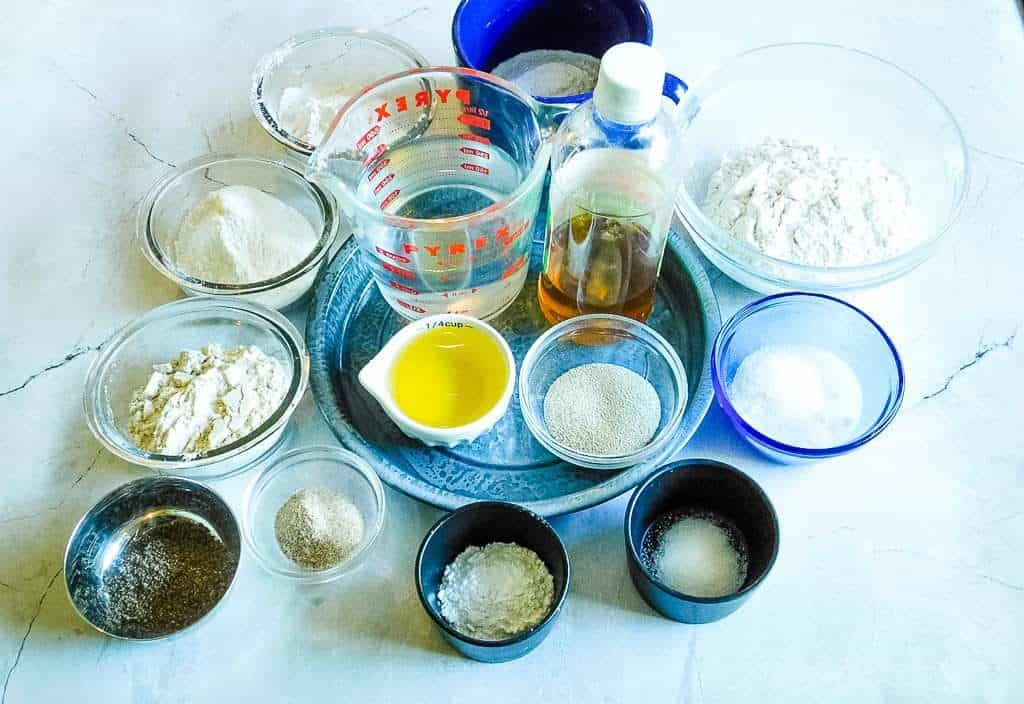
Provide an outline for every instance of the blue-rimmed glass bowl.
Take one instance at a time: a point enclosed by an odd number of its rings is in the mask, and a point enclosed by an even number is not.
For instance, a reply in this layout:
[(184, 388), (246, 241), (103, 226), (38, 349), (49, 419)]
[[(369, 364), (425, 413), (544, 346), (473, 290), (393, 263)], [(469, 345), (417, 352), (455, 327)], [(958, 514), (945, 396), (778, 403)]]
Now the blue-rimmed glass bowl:
[[(879, 435), (896, 416), (904, 396), (905, 378), (902, 363), (890, 338), (874, 320), (853, 305), (828, 295), (805, 293), (786, 293), (764, 297), (741, 309), (723, 327), (715, 342), (711, 357), (712, 381), (718, 403), (739, 433), (755, 447), (771, 458), (783, 462), (820, 459), (841, 455), (860, 447)], [(757, 350), (770, 345), (804, 345), (821, 348), (837, 356), (852, 368), (862, 387), (863, 409), (858, 425), (847, 442), (833, 447), (801, 447), (772, 438), (749, 423), (734, 407), (729, 396), (729, 388), (740, 365), (746, 357)]]

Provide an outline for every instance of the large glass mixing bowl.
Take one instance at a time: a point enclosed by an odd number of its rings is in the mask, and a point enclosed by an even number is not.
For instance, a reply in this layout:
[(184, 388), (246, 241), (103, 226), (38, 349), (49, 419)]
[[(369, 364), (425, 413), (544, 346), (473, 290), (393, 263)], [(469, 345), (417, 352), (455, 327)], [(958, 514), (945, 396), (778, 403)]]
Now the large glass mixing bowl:
[[(677, 213), (706, 257), (737, 282), (764, 293), (797, 288), (804, 291), (832, 292), (873, 286), (900, 277), (931, 256), (960, 213), (969, 184), (966, 146), (959, 127), (947, 108), (930, 89), (898, 66), (863, 52), (832, 45), (803, 43), (767, 46), (739, 55), (690, 90), (679, 107), (684, 177), (676, 202)], [(725, 156), (770, 137), (828, 142), (847, 153), (877, 156), (909, 183), (911, 218), (922, 234), (915, 247), (887, 260), (850, 267), (807, 266), (767, 256), (712, 222), (702, 210), (709, 180)]]

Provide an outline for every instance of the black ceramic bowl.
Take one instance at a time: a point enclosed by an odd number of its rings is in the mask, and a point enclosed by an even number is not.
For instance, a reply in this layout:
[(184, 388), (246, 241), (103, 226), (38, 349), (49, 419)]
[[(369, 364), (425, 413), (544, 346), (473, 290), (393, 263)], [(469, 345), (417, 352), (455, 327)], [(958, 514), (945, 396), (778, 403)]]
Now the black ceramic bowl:
[[(451, 645), (466, 657), (483, 662), (503, 662), (520, 657), (531, 651), (546, 638), (566, 599), (570, 574), (568, 556), (562, 541), (552, 527), (540, 516), (515, 504), (496, 502), (478, 502), (464, 506), (438, 521), (424, 538), (416, 560), (416, 581), (419, 597), (425, 609)], [(494, 641), (481, 640), (459, 633), (441, 615), (437, 592), (446, 566), (466, 548), (472, 545), (481, 546), (498, 541), (516, 543), (537, 553), (553, 576), (554, 592), (552, 607), (545, 619), (532, 629), (509, 639)]]
[[(643, 483), (632, 496), (625, 515), (625, 536), (629, 572), (637, 590), (650, 606), (668, 618), (685, 623), (705, 623), (721, 619), (739, 608), (764, 579), (774, 564), (779, 547), (779, 528), (776, 513), (766, 494), (750, 477), (729, 465), (709, 460), (685, 460), (666, 466)], [(698, 597), (676, 591), (654, 576), (647, 566), (643, 553), (644, 536), (653, 522), (667, 512), (688, 509), (713, 511), (731, 520), (743, 534), (748, 546), (748, 574), (740, 591), (720, 597)]]

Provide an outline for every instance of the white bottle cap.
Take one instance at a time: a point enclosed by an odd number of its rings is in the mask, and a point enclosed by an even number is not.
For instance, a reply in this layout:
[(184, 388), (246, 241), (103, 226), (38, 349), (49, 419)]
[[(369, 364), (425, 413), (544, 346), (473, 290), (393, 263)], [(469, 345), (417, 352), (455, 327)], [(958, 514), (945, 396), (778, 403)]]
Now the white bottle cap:
[(647, 45), (635, 42), (619, 43), (607, 50), (601, 61), (598, 80), (594, 92), (595, 109), (602, 117), (615, 122), (626, 124), (638, 124), (648, 122), (656, 116), (660, 108), (665, 73), (664, 60), (656, 50)]

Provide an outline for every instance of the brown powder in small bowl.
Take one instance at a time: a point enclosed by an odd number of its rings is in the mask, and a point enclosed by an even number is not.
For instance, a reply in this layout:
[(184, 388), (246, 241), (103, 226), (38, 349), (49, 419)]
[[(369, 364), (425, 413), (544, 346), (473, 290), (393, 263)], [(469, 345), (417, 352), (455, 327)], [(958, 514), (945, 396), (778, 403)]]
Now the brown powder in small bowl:
[(361, 545), (364, 533), (364, 520), (359, 510), (347, 496), (327, 488), (310, 488), (297, 491), (278, 510), (275, 520), (275, 534), (282, 552), (290, 559), (301, 567), (317, 571), (332, 568), (349, 558)]

